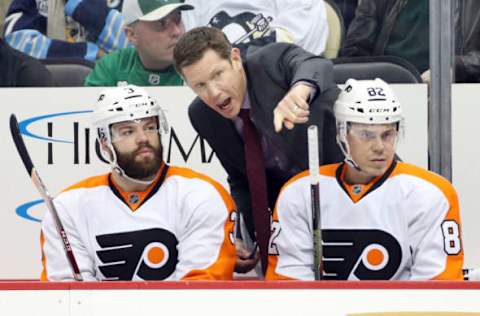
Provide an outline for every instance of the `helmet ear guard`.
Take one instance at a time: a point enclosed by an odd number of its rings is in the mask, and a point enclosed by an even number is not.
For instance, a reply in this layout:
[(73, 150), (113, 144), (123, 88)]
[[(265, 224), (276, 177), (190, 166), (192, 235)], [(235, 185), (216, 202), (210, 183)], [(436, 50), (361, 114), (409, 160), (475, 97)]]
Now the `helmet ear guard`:
[(159, 105), (158, 120), (159, 127), (159, 131), (161, 134), (168, 134), (168, 133), (170, 129), (168, 121), (166, 115), (166, 110), (164, 109)]

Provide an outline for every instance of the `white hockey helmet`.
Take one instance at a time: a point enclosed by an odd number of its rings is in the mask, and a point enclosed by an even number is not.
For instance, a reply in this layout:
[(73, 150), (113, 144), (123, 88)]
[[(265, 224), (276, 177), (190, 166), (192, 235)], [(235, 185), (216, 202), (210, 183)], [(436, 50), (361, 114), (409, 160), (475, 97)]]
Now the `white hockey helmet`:
[(127, 175), (117, 163), (116, 153), (112, 144), (111, 125), (119, 122), (139, 120), (144, 118), (153, 117), (157, 117), (158, 121), (159, 134), (167, 134), (169, 129), (167, 120), (164, 112), (154, 99), (149, 96), (145, 89), (132, 85), (108, 88), (102, 91), (99, 96), (92, 115), (92, 124), (96, 131), (99, 142), (104, 142), (110, 150), (113, 157), (105, 157), (109, 162), (123, 177)]
[(132, 85), (127, 86), (108, 88), (102, 91), (97, 101), (93, 114), (93, 125), (98, 131), (98, 135), (99, 139), (105, 139), (109, 142), (111, 142), (110, 126), (115, 123), (127, 121), (137, 120), (150, 117), (157, 116), (159, 120), (159, 132), (168, 133), (168, 124), (166, 120), (164, 112), (154, 99), (150, 97), (148, 93), (142, 88)]
[(351, 79), (347, 80), (345, 87), (339, 95), (335, 103), (334, 110), (337, 122), (352, 122), (368, 124), (385, 124), (399, 122), (403, 120), (402, 110), (399, 102), (388, 84), (381, 79), (377, 78), (374, 80), (359, 80)]
[(404, 127), (404, 120), (401, 106), (392, 90), (386, 82), (379, 78), (373, 80), (362, 80), (348, 79), (343, 90), (340, 93), (334, 105), (334, 111), (337, 127), (337, 140), (345, 156), (345, 161), (358, 169), (358, 166), (351, 157), (348, 143), (346, 137), (348, 129), (348, 123), (379, 124), (384, 124), (397, 123), (397, 130), (400, 137), (403, 135)]

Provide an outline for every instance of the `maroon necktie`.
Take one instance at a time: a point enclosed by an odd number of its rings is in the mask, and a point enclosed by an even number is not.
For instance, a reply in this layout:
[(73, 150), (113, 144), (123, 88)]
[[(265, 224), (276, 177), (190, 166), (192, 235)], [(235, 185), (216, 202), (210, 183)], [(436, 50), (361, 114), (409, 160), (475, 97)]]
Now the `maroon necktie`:
[(266, 174), (263, 152), (261, 146), (259, 133), (250, 119), (248, 109), (242, 109), (239, 115), (243, 122), (243, 135), (246, 169), (250, 194), (251, 198), (252, 212), (256, 237), (260, 252), (263, 273), (265, 274), (267, 266), (268, 248), (270, 233), (270, 217), (268, 205)]

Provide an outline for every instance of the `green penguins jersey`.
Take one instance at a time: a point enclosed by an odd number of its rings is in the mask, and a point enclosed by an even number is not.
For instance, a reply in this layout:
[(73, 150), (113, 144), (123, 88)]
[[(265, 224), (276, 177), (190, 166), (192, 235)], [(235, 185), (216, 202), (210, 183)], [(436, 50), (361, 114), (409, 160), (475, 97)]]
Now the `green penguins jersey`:
[[(92, 177), (82, 181), (59, 194), (54, 200), (60, 218), (63, 224), (81, 273), (84, 280), (224, 280), (232, 278), (235, 261), (234, 228), (236, 215), (234, 202), (220, 184), (205, 176), (185, 168), (170, 167), (164, 164), (155, 181), (144, 192), (124, 192), (115, 183), (109, 174)], [(42, 222), (41, 246), (43, 268), (41, 279), (53, 281), (73, 281), (73, 276), (59, 235), (56, 230), (52, 215), (47, 211)]]
[(124, 84), (131, 84), (139, 86), (176, 86), (183, 85), (183, 81), (172, 65), (161, 71), (147, 70), (142, 64), (135, 48), (125, 48), (106, 55), (97, 62), (94, 68), (85, 80), (85, 86), (116, 86)]
[[(374, 178), (370, 183), (363, 185), (349, 185), (344, 181), (345, 163), (322, 166), (320, 170), (320, 204), (323, 252), (323, 279), (342, 280), (424, 280), (437, 279), (462, 280), (463, 255), (458, 200), (457, 195), (450, 182), (438, 175), (410, 164), (394, 161), (384, 175)], [(314, 280), (311, 198), (309, 172), (305, 171), (292, 178), (282, 189), (274, 211), (269, 249), (269, 259), (266, 278), (271, 280), (286, 279)]]

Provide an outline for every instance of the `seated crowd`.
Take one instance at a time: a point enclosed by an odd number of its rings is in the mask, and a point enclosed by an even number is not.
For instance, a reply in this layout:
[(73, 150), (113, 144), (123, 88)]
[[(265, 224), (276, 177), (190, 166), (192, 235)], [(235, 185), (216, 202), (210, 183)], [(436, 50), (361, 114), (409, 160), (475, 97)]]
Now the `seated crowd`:
[[(47, 0), (32, 1), (24, 0), (12, 0), (7, 12), (3, 26), (3, 37), (11, 47), (40, 60), (60, 59), (73, 63), (79, 59), (91, 62), (96, 67), (84, 82), (85, 86), (114, 86), (124, 82), (145, 86), (182, 85), (183, 81), (172, 67), (173, 61), (171, 53), (176, 42), (183, 33), (195, 27), (206, 25), (222, 29), (233, 44), (242, 49), (250, 45), (263, 45), (274, 42), (292, 42), (315, 54), (321, 55), (325, 51), (329, 35), (329, 14), (324, 1), (310, 0), (297, 3), (285, 0), (272, 1), (260, 0), (252, 1), (247, 4), (239, 0), (225, 0), (206, 5), (205, 0), (167, 1), (162, 3), (163, 9), (153, 15), (147, 15), (145, 10), (151, 10), (135, 0), (109, 1), (81, 0), (56, 1), (55, 9), (49, 8)], [(421, 74), (421, 80), (427, 83), (430, 79), (429, 64), (429, 0), (410, 1), (399, 0), (327, 0), (328, 5), (336, 9), (336, 13), (343, 22), (343, 29), (337, 34), (344, 35), (337, 55), (343, 63), (362, 57), (394, 56), (403, 60)], [(479, 82), (480, 69), (479, 40), (480, 24), (477, 19), (480, 3), (474, 0), (457, 0), (454, 7), (455, 17), (455, 82)], [(42, 82), (42, 77), (38, 75), (30, 82), (38, 82), (38, 86), (53, 85), (48, 79)], [(0, 82), (0, 86), (11, 86), (13, 82)], [(62, 82), (52, 83), (61, 86)]]

